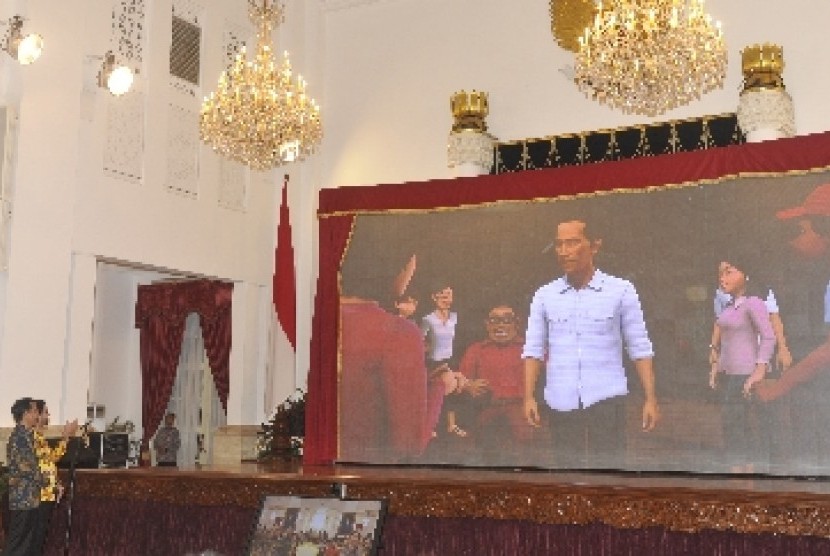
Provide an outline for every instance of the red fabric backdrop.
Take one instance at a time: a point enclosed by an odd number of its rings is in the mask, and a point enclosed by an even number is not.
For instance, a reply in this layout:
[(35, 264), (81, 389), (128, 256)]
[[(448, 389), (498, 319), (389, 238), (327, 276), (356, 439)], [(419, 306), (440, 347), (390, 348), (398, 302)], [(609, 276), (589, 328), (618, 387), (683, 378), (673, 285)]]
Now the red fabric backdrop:
[(337, 397), (338, 281), (340, 265), (356, 214), (373, 212), (467, 206), (500, 201), (542, 199), (601, 191), (640, 189), (670, 185), (711, 181), (747, 174), (774, 174), (824, 170), (830, 167), (830, 132), (807, 136), (661, 156), (507, 174), (390, 185), (349, 187), (321, 190), (319, 202), (320, 257), (319, 274), (312, 326), (311, 355), (308, 385), (304, 463), (308, 465), (327, 464), (337, 459), (337, 433), (338, 414)]
[(312, 340), (310, 358), (310, 367), (318, 371), (309, 371), (305, 426), (304, 462), (311, 464), (320, 464), (334, 461), (337, 449), (337, 354), (339, 311), (339, 293), (338, 274), (342, 255), (346, 247), (354, 218), (351, 214), (332, 219), (320, 228), (320, 243), (325, 243), (328, 256), (320, 258), (320, 267), (312, 328)]

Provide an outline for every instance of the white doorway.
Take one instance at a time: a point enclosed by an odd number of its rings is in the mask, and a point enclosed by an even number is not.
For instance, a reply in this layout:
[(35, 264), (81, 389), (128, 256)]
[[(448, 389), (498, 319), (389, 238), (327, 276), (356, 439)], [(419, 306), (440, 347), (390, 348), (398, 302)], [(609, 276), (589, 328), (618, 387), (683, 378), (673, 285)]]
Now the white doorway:
[(205, 350), (199, 316), (194, 312), (187, 316), (181, 351), (174, 384), (167, 410), (176, 414), (176, 425), (181, 435), (181, 446), (178, 457), (179, 467), (210, 464), (212, 460), (213, 442), (214, 433), (218, 427), (226, 424), (226, 415), (217, 392)]

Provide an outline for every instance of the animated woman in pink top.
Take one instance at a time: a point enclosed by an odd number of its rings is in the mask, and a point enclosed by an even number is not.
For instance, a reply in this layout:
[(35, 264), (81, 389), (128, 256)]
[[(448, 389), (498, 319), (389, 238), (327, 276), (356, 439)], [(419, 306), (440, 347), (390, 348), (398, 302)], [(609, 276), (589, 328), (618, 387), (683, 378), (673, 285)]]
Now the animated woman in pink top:
[(750, 394), (753, 386), (765, 377), (775, 346), (775, 337), (764, 300), (747, 292), (750, 281), (748, 267), (739, 256), (730, 256), (720, 263), (720, 288), (732, 297), (731, 303), (724, 308), (716, 323), (713, 345), (714, 359), (709, 378), (710, 386), (719, 390), (722, 406), (722, 421), (725, 451), (729, 463), (733, 465), (732, 472), (753, 471), (750, 464), (763, 458), (761, 436), (765, 431), (752, 430), (750, 426)]

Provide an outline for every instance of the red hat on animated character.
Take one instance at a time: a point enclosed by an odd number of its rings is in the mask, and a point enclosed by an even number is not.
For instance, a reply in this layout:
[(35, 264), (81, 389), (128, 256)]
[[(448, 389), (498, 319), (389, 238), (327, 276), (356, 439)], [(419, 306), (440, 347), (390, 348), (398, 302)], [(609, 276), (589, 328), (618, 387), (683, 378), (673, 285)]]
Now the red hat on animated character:
[(830, 216), (830, 183), (819, 186), (806, 197), (802, 205), (778, 211), (775, 216), (781, 220), (811, 216)]

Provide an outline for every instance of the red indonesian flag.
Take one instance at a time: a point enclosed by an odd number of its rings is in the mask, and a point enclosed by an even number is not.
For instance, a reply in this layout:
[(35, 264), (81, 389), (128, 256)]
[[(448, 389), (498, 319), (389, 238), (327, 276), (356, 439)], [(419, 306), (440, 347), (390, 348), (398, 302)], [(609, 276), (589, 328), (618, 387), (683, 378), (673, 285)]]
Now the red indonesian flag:
[(287, 195), (288, 175), (284, 175), (275, 253), (275, 269), (273, 277), (273, 310), (269, 338), (270, 347), (266, 367), (265, 413), (270, 414), (279, 403), (294, 389), (295, 377), (296, 331), (296, 290), (294, 253)]
[(289, 216), (289, 209), (287, 199), (288, 176), (286, 175), (283, 185), (277, 233), (277, 238), (275, 271), (273, 279), (273, 301), (278, 320), (292, 347), (296, 352), (296, 290), (294, 253), (292, 241), (292, 231)]

